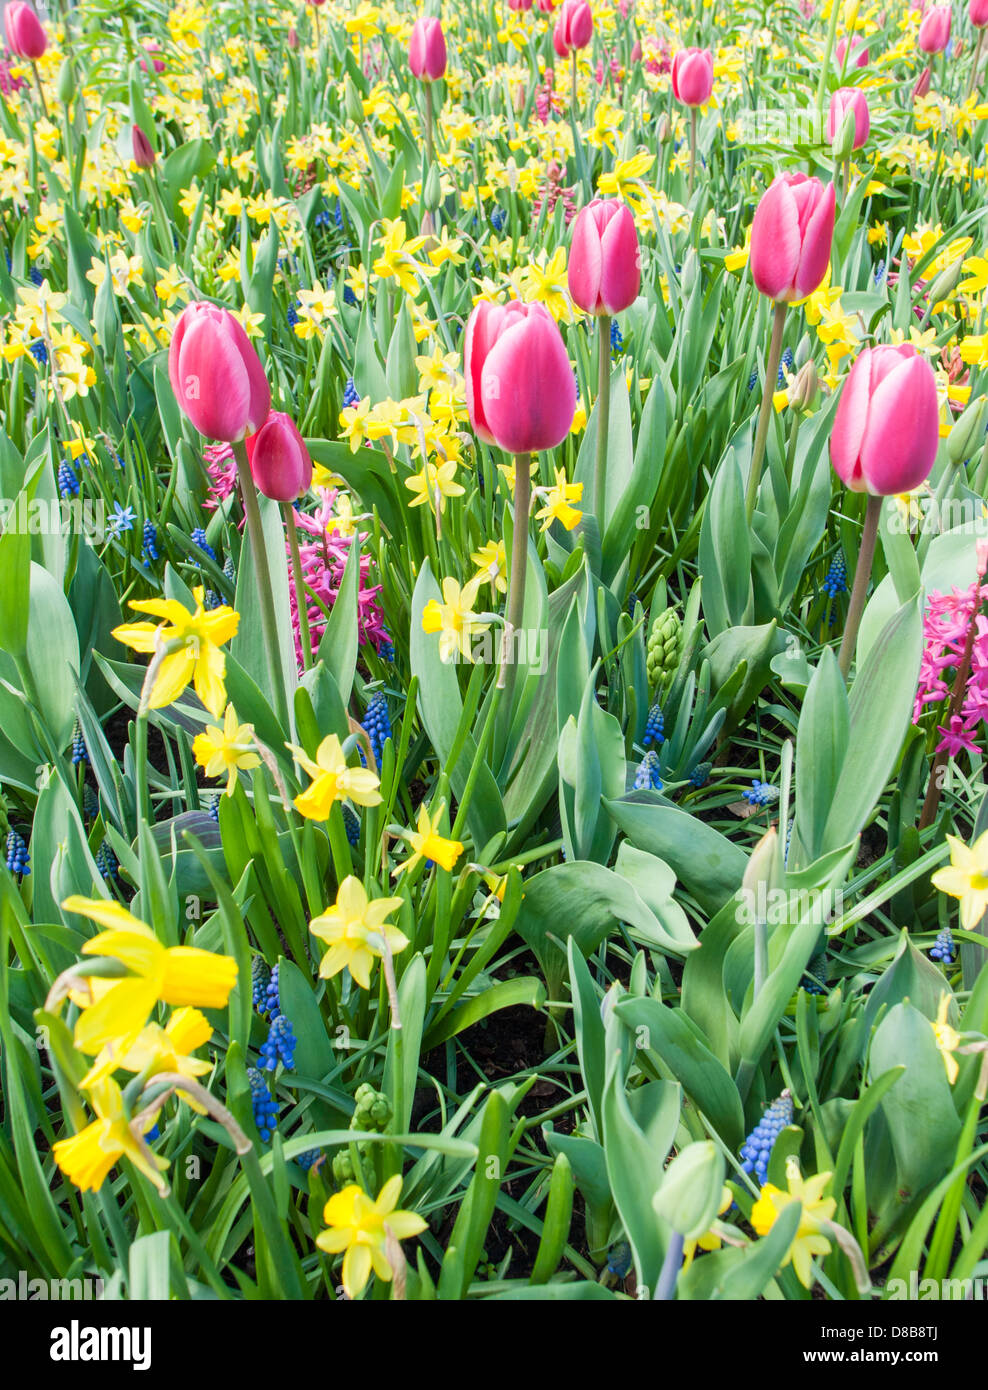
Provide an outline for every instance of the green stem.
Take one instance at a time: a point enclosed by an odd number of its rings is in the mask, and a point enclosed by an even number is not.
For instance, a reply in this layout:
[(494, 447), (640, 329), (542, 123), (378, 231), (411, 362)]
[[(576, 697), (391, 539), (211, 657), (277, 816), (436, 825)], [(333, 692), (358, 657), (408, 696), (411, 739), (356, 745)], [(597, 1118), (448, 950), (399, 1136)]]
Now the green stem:
[(603, 539), (606, 481), (606, 470), (610, 405), (610, 352), (611, 318), (603, 314), (598, 321), (598, 386), (593, 507), (601, 538)]
[(46, 101), (36, 60), (31, 60), (31, 64), (39, 97), (45, 118), (49, 119), (49, 112)]
[(974, 91), (976, 84), (978, 69), (985, 31), (984, 27), (980, 27), (978, 31), (978, 38), (973, 57), (970, 76), (967, 90), (966, 99), (970, 99)]
[[(816, 97), (816, 105), (821, 139), (824, 129), (824, 109), (827, 79), (829, 73), (836, 36), (836, 30), (841, 7), (836, 0), (831, 0), (831, 9), (825, 47), (821, 65)], [(850, 51), (850, 38), (847, 46)]]
[(510, 719), (517, 664), (513, 650), (515, 632), (520, 629), (524, 619), (524, 607), (527, 567), (528, 525), (531, 491), (530, 454), (526, 452), (515, 455), (515, 479), (513, 528), (508, 600), (502, 644), (502, 657), (499, 683), (503, 688), (502, 705), (506, 718)]
[(288, 536), (299, 623), (303, 670), (308, 671), (312, 664), (311, 640), (308, 616), (308, 603), (303, 572), (296, 524), (294, 518), (294, 506), (290, 503), (282, 503), (282, 511)]
[[(964, 1192), (967, 1185), (968, 1176), (966, 1172), (957, 1177), (944, 1199), (930, 1245), (926, 1266), (922, 1277), (940, 1281), (947, 1277), (951, 1254)], [(984, 1101), (984, 1095), (980, 1093), (980, 1088), (977, 1084), (971, 1098), (955, 1154), (954, 1166), (961, 1164), (971, 1153), (976, 1141), (979, 1115)]]
[(426, 81), (424, 85), (426, 120), (426, 150), (427, 172), (431, 169), (434, 159), (434, 116), (432, 86), (431, 82)]
[(282, 668), (278, 632), (268, 558), (257, 496), (244, 441), (233, 442), (232, 447), (236, 461), (260, 605), (262, 632), (268, 663), (276, 714), (286, 733), (290, 733), (289, 713)]
[(840, 670), (846, 681), (853, 658), (858, 630), (863, 610), (872, 568), (882, 504), (882, 497), (869, 495), (851, 597), (838, 660)]
[(696, 149), (697, 120), (695, 107), (690, 107), (690, 154), (688, 184), (689, 197), (692, 197), (695, 179)]
[(777, 303), (774, 307), (773, 326), (760, 410), (757, 425), (746, 495), (746, 514), (749, 525), (754, 514), (772, 409), (773, 398), (777, 384), (779, 363), (781, 359), (782, 341), (787, 307), (786, 303)]

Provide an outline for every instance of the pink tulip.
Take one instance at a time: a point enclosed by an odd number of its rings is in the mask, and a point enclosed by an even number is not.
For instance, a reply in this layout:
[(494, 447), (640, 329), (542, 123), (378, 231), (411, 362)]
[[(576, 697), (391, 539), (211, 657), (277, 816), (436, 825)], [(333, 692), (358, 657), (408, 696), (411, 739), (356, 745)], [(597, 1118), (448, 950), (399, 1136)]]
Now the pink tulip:
[(35, 61), (43, 56), (47, 48), (47, 38), (45, 30), (37, 15), (30, 5), (20, 0), (7, 5), (4, 16), (5, 28), (8, 46), (16, 56)]
[(508, 9), (514, 11), (531, 11), (534, 0), (508, 0)]
[(141, 127), (135, 124), (132, 128), (132, 150), (133, 160), (138, 169), (147, 170), (154, 166), (156, 157), (155, 152), (147, 135)]
[(636, 40), (630, 52), (630, 62), (633, 64), (639, 63), (642, 58), (642, 46), (640, 40)]
[(929, 91), (931, 83), (931, 68), (928, 66), (923, 69), (912, 90), (912, 96), (913, 100), (926, 97)]
[(969, 18), (973, 27), (981, 28), (988, 25), (988, 0), (969, 0)]
[(226, 310), (204, 302), (196, 302), (187, 306), (178, 320), (170, 345), (168, 363), (169, 377), (177, 402), (197, 430), (206, 437), (233, 443), (258, 430), (270, 412), (270, 390), (263, 368), (241, 324)]
[(259, 491), (267, 497), (279, 502), (293, 502), (310, 487), (312, 476), (312, 463), (303, 439), (292, 418), (283, 412), (271, 411), (258, 433), (247, 436), (245, 443), (253, 479)]
[[(852, 67), (864, 68), (868, 65), (870, 57), (869, 49), (861, 44), (861, 40), (851, 40), (851, 49), (848, 65)], [(841, 37), (836, 46), (836, 63), (838, 68), (843, 68), (845, 57), (848, 47), (848, 39)]]
[(802, 299), (814, 291), (822, 282), (829, 263), (835, 216), (835, 191), (832, 184), (822, 185), (819, 180), (799, 172), (779, 175), (760, 200), (752, 224), (750, 263), (754, 282), (759, 291), (778, 303)]
[(554, 0), (537, 0), (538, 8), (542, 13), (551, 13), (555, 7)]
[(680, 50), (675, 54), (672, 65), (672, 87), (675, 98), (688, 107), (699, 107), (705, 105), (710, 98), (713, 82), (713, 56), (710, 50), (692, 47)]
[[(159, 73), (165, 70), (166, 63), (154, 55), (161, 51), (159, 43), (153, 39), (148, 39), (143, 42), (142, 46), (150, 59), (154, 71)], [(143, 57), (138, 64), (143, 72), (150, 72), (147, 59)]]
[(925, 13), (920, 26), (918, 38), (918, 46), (923, 53), (932, 54), (941, 52), (946, 48), (950, 38), (951, 26), (951, 9), (949, 5), (934, 5)]
[(564, 0), (553, 36), (553, 45), (558, 56), (565, 58), (574, 50), (582, 49), (590, 43), (593, 32), (593, 21), (591, 9), (586, 0)]
[(575, 378), (559, 329), (546, 308), (538, 303), (525, 304), (514, 300), (504, 307), (482, 300), (471, 313), (466, 330), (464, 351), (466, 399), (473, 430), (482, 439), (512, 453), (534, 452), (555, 447), (566, 437), (572, 424), (576, 402)]
[(425, 81), (435, 81), (441, 79), (446, 72), (447, 52), (441, 21), (437, 18), (423, 17), (415, 21), (409, 44), (409, 65), (414, 76)]
[(911, 344), (864, 349), (858, 356), (843, 387), (830, 438), (830, 454), (834, 469), (850, 489), (882, 496), (903, 494), (919, 487), (928, 477), (936, 456), (939, 437), (939, 412), (936, 381), (932, 368)]
[(568, 267), (568, 285), (572, 300), (589, 314), (612, 316), (629, 307), (639, 294), (641, 278), (639, 241), (630, 207), (618, 201), (595, 199), (580, 212), (574, 223)]
[(842, 87), (831, 98), (828, 119), (828, 139), (832, 144), (839, 133), (848, 112), (853, 113), (854, 136), (852, 148), (856, 150), (861, 148), (868, 140), (870, 132), (870, 114), (866, 96), (860, 88)]
[(296, 27), (290, 26), (288, 33), (287, 40), (289, 48), (294, 51), (299, 49), (300, 45), (300, 40)]

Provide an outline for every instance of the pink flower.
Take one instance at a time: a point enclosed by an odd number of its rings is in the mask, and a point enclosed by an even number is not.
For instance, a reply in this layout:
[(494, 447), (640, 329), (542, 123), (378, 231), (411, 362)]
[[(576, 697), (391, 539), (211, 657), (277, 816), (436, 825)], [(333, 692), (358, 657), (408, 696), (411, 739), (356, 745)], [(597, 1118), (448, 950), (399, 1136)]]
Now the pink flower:
[[(847, 66), (862, 68), (867, 66), (870, 58), (869, 49), (862, 44), (861, 40), (853, 39), (850, 46), (851, 49)], [(845, 55), (848, 49), (848, 38), (841, 38), (836, 45), (836, 64), (838, 68), (843, 69), (845, 64)]]
[(260, 431), (246, 438), (246, 446), (253, 479), (260, 492), (267, 497), (280, 502), (294, 501), (310, 487), (312, 476), (312, 463), (303, 439), (292, 419), (286, 413), (271, 411)]
[(856, 359), (842, 390), (830, 438), (830, 457), (836, 472), (850, 489), (883, 496), (907, 493), (926, 480), (935, 460), (939, 438), (939, 414), (936, 380), (931, 367), (912, 345), (865, 348)]
[(969, 18), (973, 27), (981, 28), (988, 25), (988, 0), (969, 0)]
[(503, 307), (482, 300), (471, 313), (465, 335), (465, 379), (467, 404), (473, 428), (479, 437), (511, 453), (526, 453), (554, 448), (568, 435), (576, 406), (575, 377), (558, 328), (545, 306), (514, 301)]
[(132, 150), (133, 160), (138, 169), (147, 170), (154, 166), (156, 157), (155, 152), (147, 135), (140, 126), (134, 124), (132, 128)]
[(414, 24), (409, 44), (409, 65), (414, 76), (425, 81), (439, 81), (446, 73), (447, 51), (441, 20), (433, 17), (420, 17)]
[[(161, 72), (165, 70), (165, 62), (153, 55), (161, 51), (161, 45), (154, 39), (145, 39), (142, 46), (151, 59), (151, 63), (155, 72)], [(150, 71), (147, 59), (141, 58), (139, 65), (142, 71), (146, 72)]]
[(516, 11), (531, 11), (534, 0), (508, 0), (508, 4), (509, 10)]
[(865, 94), (861, 89), (852, 87), (842, 87), (835, 92), (831, 99), (828, 118), (828, 139), (832, 144), (839, 133), (848, 112), (853, 113), (853, 122), (854, 132), (852, 148), (856, 150), (861, 148), (869, 138), (870, 130), (870, 112)]
[(713, 56), (710, 50), (693, 47), (680, 50), (675, 54), (672, 65), (672, 87), (675, 98), (688, 107), (701, 107), (707, 103), (711, 94), (713, 82)]
[(923, 98), (928, 94), (931, 83), (931, 68), (928, 66), (923, 69), (912, 90), (912, 97), (914, 101), (919, 98)]
[(209, 489), (203, 506), (208, 510), (215, 510), (235, 490), (237, 483), (237, 467), (231, 444), (224, 442), (220, 442), (204, 447), (203, 454), (210, 479)]
[(187, 306), (178, 320), (170, 345), (168, 363), (169, 378), (177, 401), (196, 429), (207, 438), (233, 443), (260, 429), (270, 410), (270, 389), (262, 366), (241, 324), (229, 311), (204, 302), (197, 302)]
[(16, 0), (7, 5), (4, 15), (4, 20), (7, 42), (12, 52), (19, 57), (35, 61), (43, 56), (47, 48), (47, 38), (45, 29), (34, 10), (23, 0)]
[[(312, 654), (316, 655), (327, 621), (327, 610), (331, 611), (338, 595), (353, 540), (337, 531), (334, 505), (338, 494), (335, 490), (322, 492), (323, 501), (313, 516), (295, 511), (295, 521), (302, 535), (312, 537), (299, 545), (304, 584), (318, 599), (311, 599), (308, 610)], [(358, 579), (358, 637), (361, 644), (370, 644), (379, 650), (390, 641), (379, 599), (382, 586), (371, 584), (371, 556), (362, 549)], [(302, 653), (297, 597), (292, 570), (289, 565), (289, 588), (297, 661), (302, 666)], [(360, 533), (361, 542), (367, 541), (367, 533)]]
[(593, 32), (593, 21), (591, 9), (586, 0), (564, 0), (553, 36), (554, 49), (559, 57), (566, 58), (572, 51), (581, 49), (590, 43)]
[(963, 751), (978, 752), (980, 751), (971, 731), (967, 726), (963, 716), (955, 715), (950, 718), (949, 729), (937, 725), (937, 731), (943, 735), (941, 742), (937, 745), (936, 752), (945, 751), (952, 757), (956, 757)]
[(940, 53), (946, 48), (950, 38), (951, 28), (951, 6), (947, 5), (933, 5), (925, 14), (919, 28), (918, 46), (921, 51), (928, 54)]
[(568, 268), (568, 287), (573, 301), (587, 313), (611, 316), (629, 307), (638, 296), (641, 280), (640, 251), (637, 233), (630, 207), (618, 201), (595, 199), (577, 215), (573, 228)]
[(818, 288), (826, 273), (830, 257), (835, 215), (835, 192), (832, 184), (822, 185), (819, 180), (800, 173), (779, 175), (760, 200), (753, 219), (750, 262), (754, 282), (759, 291), (778, 303), (802, 299)]

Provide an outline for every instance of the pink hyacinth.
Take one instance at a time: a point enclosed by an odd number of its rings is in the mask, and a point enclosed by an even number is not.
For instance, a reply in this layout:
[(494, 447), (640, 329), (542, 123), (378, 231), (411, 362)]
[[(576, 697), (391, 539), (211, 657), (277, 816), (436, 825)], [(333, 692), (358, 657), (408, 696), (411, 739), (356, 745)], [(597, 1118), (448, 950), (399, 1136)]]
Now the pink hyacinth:
[(204, 448), (203, 453), (210, 479), (207, 496), (204, 502), (205, 509), (212, 511), (217, 509), (234, 490), (237, 484), (237, 467), (232, 447), (229, 443), (220, 442)]
[(988, 716), (988, 619), (979, 611), (988, 598), (988, 587), (978, 577), (965, 592), (954, 588), (948, 595), (935, 590), (929, 594), (924, 621), (924, 648), (912, 720), (917, 725), (929, 705), (943, 705), (951, 699), (957, 670), (962, 666), (972, 622), (974, 631), (970, 671), (959, 711), (948, 718), (948, 723), (935, 725), (942, 738), (936, 749), (954, 757), (963, 751), (981, 751), (975, 739), (976, 732)]

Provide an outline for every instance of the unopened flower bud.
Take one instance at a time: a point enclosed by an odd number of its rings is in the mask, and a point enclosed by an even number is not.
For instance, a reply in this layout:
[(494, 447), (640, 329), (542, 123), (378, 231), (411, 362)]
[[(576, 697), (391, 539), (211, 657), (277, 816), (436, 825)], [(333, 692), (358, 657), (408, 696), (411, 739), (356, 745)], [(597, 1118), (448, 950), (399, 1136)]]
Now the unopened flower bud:
[(948, 458), (953, 465), (958, 466), (972, 456), (984, 444), (986, 419), (988, 412), (988, 401), (984, 396), (980, 396), (969, 404), (954, 424), (947, 439), (945, 448)]

